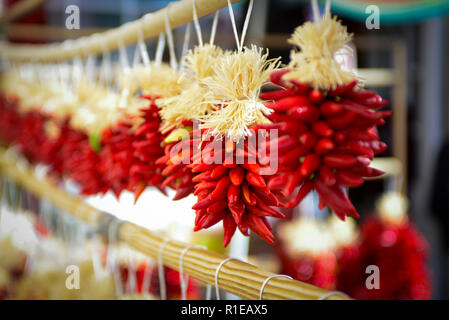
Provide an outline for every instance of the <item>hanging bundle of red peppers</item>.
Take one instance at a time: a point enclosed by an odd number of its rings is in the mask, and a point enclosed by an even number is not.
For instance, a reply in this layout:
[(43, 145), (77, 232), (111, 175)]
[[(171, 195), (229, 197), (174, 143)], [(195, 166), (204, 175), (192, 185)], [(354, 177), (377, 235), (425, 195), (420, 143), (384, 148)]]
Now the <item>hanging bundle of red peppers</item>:
[[(280, 205), (278, 199), (271, 193), (261, 172), (263, 165), (256, 146), (250, 143), (248, 137), (257, 135), (257, 130), (254, 126), (267, 121), (263, 112), (268, 110), (259, 100), (258, 96), (261, 87), (267, 80), (269, 75), (278, 65), (277, 60), (267, 60), (268, 54), (263, 54), (261, 49), (253, 48), (231, 53), (225, 53), (214, 61), (212, 75), (202, 83), (208, 88), (208, 100), (215, 102), (211, 109), (200, 118), (200, 128), (188, 134), (170, 150), (170, 165), (166, 168), (181, 168), (186, 166), (193, 172), (194, 194), (198, 199), (197, 203), (192, 207), (196, 212), (194, 231), (208, 228), (223, 220), (224, 231), (223, 246), (227, 246), (237, 228), (246, 236), (250, 229), (269, 243), (273, 243), (273, 236), (270, 231), (271, 227), (267, 217), (275, 217), (282, 218), (284, 215), (271, 207)], [(245, 86), (238, 81), (245, 82)], [(239, 79), (235, 84), (234, 79)]]
[[(197, 148), (201, 144), (200, 151), (193, 155), (192, 171), (194, 172), (195, 194), (199, 199), (193, 207), (196, 211), (195, 226), (194, 231), (208, 228), (223, 220), (224, 231), (223, 246), (227, 246), (238, 227), (242, 234), (249, 236), (249, 229), (268, 242), (272, 244), (274, 238), (271, 232), (271, 226), (267, 217), (285, 218), (283, 214), (271, 206), (279, 206), (279, 202), (267, 186), (264, 176), (260, 174), (263, 166), (259, 161), (258, 153), (255, 147), (249, 143), (247, 139), (237, 145), (235, 141), (216, 138), (209, 142), (202, 141), (201, 134), (208, 133), (204, 131), (186, 141)], [(214, 159), (223, 159), (223, 162), (215, 163), (210, 161)], [(255, 130), (251, 128), (251, 134), (256, 135)]]
[[(222, 49), (212, 44), (202, 44), (188, 51), (184, 58), (184, 70), (181, 78), (185, 78), (189, 79), (189, 85), (177, 95), (157, 100), (162, 107), (160, 113), (163, 120), (160, 131), (166, 134), (164, 142), (164, 155), (157, 160), (156, 164), (163, 167), (162, 174), (165, 178), (162, 185), (177, 190), (173, 200), (179, 200), (186, 197), (194, 192), (194, 174), (188, 165), (190, 159), (183, 161), (172, 159), (172, 155), (176, 149), (178, 141), (189, 136), (193, 128), (193, 121), (198, 121), (206, 114), (211, 111), (212, 104), (207, 101), (210, 93), (208, 87), (203, 83), (204, 79), (212, 76), (214, 72), (213, 66), (217, 59), (225, 54)], [(190, 146), (189, 153), (194, 154), (193, 146)]]
[(292, 62), (286, 70), (278, 71), (271, 75), (271, 81), (284, 88), (277, 91), (262, 94), (262, 99), (273, 100), (267, 106), (275, 111), (267, 117), (275, 124), (268, 126), (279, 129), (278, 149), (279, 155), (279, 172), (269, 180), (269, 188), (288, 198), (287, 207), (294, 207), (313, 189), (319, 194), (319, 208), (328, 207), (344, 220), (346, 215), (358, 217), (358, 213), (348, 198), (345, 188), (362, 186), (365, 178), (379, 176), (382, 172), (369, 167), (372, 158), (386, 149), (386, 144), (381, 142), (376, 132), (376, 126), (384, 124), (391, 112), (379, 110), (388, 103), (372, 91), (358, 88), (359, 82), (351, 72), (343, 70), (334, 59), (335, 52), (343, 48), (350, 38), (343, 26), (336, 20), (327, 15), (320, 21), (313, 23), (309, 22), (297, 29), (290, 41), (301, 48), (301, 53), (293, 52), (291, 58)]

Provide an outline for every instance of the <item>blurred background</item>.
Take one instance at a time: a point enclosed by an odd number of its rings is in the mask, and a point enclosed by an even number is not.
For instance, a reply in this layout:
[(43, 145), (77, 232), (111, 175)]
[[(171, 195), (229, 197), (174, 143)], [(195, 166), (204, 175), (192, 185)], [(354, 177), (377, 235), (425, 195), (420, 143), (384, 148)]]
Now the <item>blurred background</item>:
[[(331, 13), (337, 15), (354, 35), (352, 46), (355, 54), (348, 62), (366, 79), (366, 87), (375, 91), (389, 101), (394, 114), (380, 130), (381, 139), (390, 145), (377, 161), (377, 166), (389, 173), (384, 179), (368, 182), (363, 187), (350, 190), (350, 197), (361, 215), (360, 221), (347, 222), (345, 227), (332, 227), (339, 222), (327, 219), (327, 212), (319, 211), (313, 195), (290, 215), (289, 221), (279, 223), (276, 228), (281, 235), (275, 248), (253, 238), (250, 244), (250, 260), (268, 269), (293, 275), (299, 279), (325, 287), (348, 291), (355, 290), (352, 294), (361, 298), (375, 297), (351, 288), (355, 286), (341, 270), (350, 265), (351, 257), (366, 249), (368, 239), (377, 230), (370, 219), (375, 215), (384, 217), (390, 215), (405, 215), (420, 235), (412, 246), (423, 246), (428, 258), (414, 255), (412, 259), (423, 259), (425, 275), (414, 276), (421, 285), (414, 284), (409, 290), (415, 294), (386, 293), (376, 298), (422, 298), (449, 299), (449, 61), (449, 1), (386, 0), (380, 1), (358, 0), (332, 0)], [(43, 43), (80, 37), (118, 26), (166, 6), (170, 1), (148, 0), (58, 0), (36, 1), (40, 5), (23, 14), (11, 11), (20, 0), (3, 0), (1, 38), (14, 42)], [(152, 229), (170, 230), (173, 237), (193, 242), (203, 243), (220, 251), (220, 227), (207, 232), (192, 235), (193, 213), (190, 207), (194, 202), (191, 197), (176, 203), (154, 191), (146, 191), (137, 205), (133, 205), (132, 195), (124, 193), (119, 202), (111, 195), (86, 199), (93, 205)], [(294, 0), (255, 0), (246, 41), (268, 48), (272, 57), (282, 56), (283, 62), (288, 64), (291, 47), (287, 40), (296, 27), (311, 19), (310, 1)], [(374, 245), (370, 248), (391, 260), (392, 268), (398, 268), (404, 274), (410, 266), (401, 255), (408, 250), (407, 244), (384, 254), (381, 247), (394, 247), (389, 236), (393, 232), (398, 239), (408, 232), (391, 221), (390, 227), (379, 227), (382, 241), (378, 248)], [(235, 44), (227, 9), (222, 9), (215, 42), (223, 47), (234, 48)], [(80, 30), (65, 29), (66, 9), (71, 4), (80, 8)], [(240, 28), (248, 5), (246, 0), (233, 5)], [(184, 27), (174, 31), (179, 57), (184, 35)], [(381, 263), (376, 254), (365, 254), (365, 265)], [(206, 35), (212, 22), (212, 15), (199, 20)], [(148, 39), (147, 44), (151, 57), (156, 44), (156, 39)], [(371, 16), (379, 12), (378, 26), (373, 26)], [(393, 277), (383, 281), (400, 281)], [(130, 57), (135, 48), (128, 48)], [(353, 273), (366, 273), (356, 269)]]

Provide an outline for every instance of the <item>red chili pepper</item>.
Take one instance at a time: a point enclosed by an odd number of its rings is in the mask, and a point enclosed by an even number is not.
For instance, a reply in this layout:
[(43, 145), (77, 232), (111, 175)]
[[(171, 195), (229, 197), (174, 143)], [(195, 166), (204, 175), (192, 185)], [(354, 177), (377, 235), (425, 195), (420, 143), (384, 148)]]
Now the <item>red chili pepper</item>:
[(270, 80), (271, 82), (280, 86), (284, 86), (284, 84), (282, 80), (282, 76), (290, 71), (287, 69), (283, 69), (281, 70), (277, 70), (271, 73), (270, 76)]
[(312, 89), (310, 86), (304, 83), (299, 82), (294, 80), (290, 80), (288, 81), (296, 87), (297, 95), (304, 95), (302, 96), (308, 95), (308, 94)]
[(286, 205), (287, 208), (292, 208), (297, 206), (312, 189), (313, 187), (313, 182), (311, 181), (305, 181), (301, 186), (298, 192), (293, 199), (289, 201)]
[(222, 177), (226, 174), (227, 174), (228, 170), (226, 167), (219, 165), (218, 165), (212, 170), (211, 174), (211, 178), (216, 179), (218, 179)]
[(320, 107), (320, 111), (323, 116), (328, 117), (336, 116), (344, 112), (344, 108), (338, 103), (331, 101), (325, 101)]
[(228, 189), (227, 194), (228, 204), (231, 204), (229, 205), (236, 203), (240, 200), (240, 195), (241, 195), (239, 187), (233, 184), (231, 184)]
[(296, 136), (308, 131), (308, 127), (303, 123), (299, 122), (294, 122), (288, 121), (290, 122), (285, 122), (281, 123), (280, 130), (281, 133), (285, 133), (289, 134), (293, 136)]
[(319, 155), (325, 154), (330, 152), (331, 151), (335, 148), (335, 143), (331, 140), (327, 138), (323, 138), (318, 141), (315, 147), (315, 153)]
[(348, 153), (358, 156), (358, 155), (366, 157), (369, 159), (373, 159), (374, 155), (374, 153), (371, 148), (364, 146), (362, 142), (360, 141), (356, 141), (352, 140), (354, 141), (348, 141), (340, 145), (337, 149), (337, 151), (341, 152)]
[(315, 171), (320, 167), (321, 161), (320, 157), (315, 154), (310, 154), (305, 157), (305, 158), (300, 168), (300, 173), (301, 173), (303, 177), (307, 177)]
[(194, 205), (192, 207), (193, 210), (197, 210), (201, 209), (206, 208), (213, 203), (215, 202), (211, 200), (211, 193), (208, 197), (198, 202)]
[(357, 162), (356, 158), (354, 156), (345, 154), (332, 153), (324, 156), (323, 160), (326, 165), (332, 168), (343, 168), (350, 167), (356, 164)]
[(246, 181), (251, 185), (257, 187), (262, 188), (266, 187), (266, 184), (264, 178), (261, 176), (252, 172), (247, 172), (246, 177)]
[(300, 157), (306, 154), (307, 150), (302, 146), (299, 146), (285, 154), (280, 157), (278, 162), (280, 163), (278, 164), (287, 164), (292, 162), (294, 163), (298, 163), (299, 157)]
[(276, 111), (287, 111), (294, 107), (297, 107), (306, 105), (310, 105), (310, 101), (306, 97), (300, 96), (289, 96), (276, 101), (272, 103), (267, 103), (266, 106)]
[(208, 189), (214, 189), (216, 186), (217, 182), (215, 181), (203, 181), (194, 186), (195, 192), (194, 190), (194, 195), (198, 195), (201, 191)]
[(320, 90), (314, 89), (309, 94), (309, 98), (311, 102), (315, 104), (319, 104), (323, 102), (324, 98), (324, 96), (322, 92)]
[(226, 209), (227, 207), (227, 200), (225, 199), (223, 199), (216, 202), (209, 206), (208, 205), (207, 212), (208, 214), (217, 213), (222, 211)]
[(345, 99), (340, 102), (341, 104), (346, 110), (351, 111), (355, 113), (359, 116), (368, 120), (377, 120), (381, 118), (382, 114), (373, 110), (369, 108), (364, 105), (356, 103), (352, 101)]
[(248, 217), (248, 224), (251, 230), (253, 231), (263, 239), (269, 243), (274, 245), (274, 242), (272, 238), (274, 238), (274, 237), (264, 222), (261, 218), (253, 214), (249, 214)]
[(254, 163), (244, 163), (240, 165), (245, 169), (254, 173), (259, 174), (260, 170), (260, 166), (258, 164)]
[(318, 139), (317, 135), (314, 133), (310, 131), (302, 134), (299, 136), (299, 140), (302, 144), (304, 148), (309, 149), (313, 148), (315, 146)]
[(304, 178), (301, 172), (300, 168), (295, 171), (294, 173), (290, 174), (288, 181), (285, 185), (284, 183), (283, 193), (284, 195), (289, 196), (292, 194), (297, 185), (299, 185), (304, 179)]
[(236, 166), (236, 167), (231, 169), (229, 173), (229, 176), (233, 185), (238, 186), (240, 186), (244, 179), (244, 171), (240, 166)]
[(240, 227), (242, 223), (242, 218), (245, 212), (245, 205), (241, 202), (239, 201), (228, 206), (232, 216), (236, 224)]
[(214, 190), (211, 194), (211, 200), (214, 201), (226, 197), (226, 191), (230, 183), (230, 178), (227, 176), (225, 176), (221, 178), (217, 184), (216, 188)]
[(233, 216), (226, 216), (223, 220), (223, 229), (224, 231), (222, 243), (223, 247), (226, 247), (230, 242), (236, 230), (237, 226), (235, 222), (232, 217)]
[(256, 200), (256, 207), (257, 207), (262, 210), (269, 212), (271, 216), (278, 218), (285, 218), (285, 215), (282, 213), (265, 204), (263, 200), (262, 200), (257, 196), (255, 196)]
[(272, 206), (279, 206), (279, 201), (275, 195), (273, 193), (269, 192), (265, 192), (259, 188), (253, 188), (253, 191), (255, 195), (264, 201), (267, 205)]
[(352, 111), (349, 111), (335, 117), (329, 117), (327, 120), (332, 128), (337, 129), (343, 129), (350, 125), (354, 121), (356, 117), (356, 113)]
[(295, 94), (295, 89), (293, 88), (287, 88), (289, 89), (285, 89), (268, 92), (261, 93), (260, 98), (263, 100), (278, 100)]
[(339, 96), (346, 94), (348, 92), (352, 92), (353, 88), (357, 85), (357, 81), (355, 80), (345, 85), (342, 85), (338, 86), (334, 89), (332, 89), (328, 90), (328, 96), (332, 97)]
[(214, 225), (225, 218), (226, 216), (226, 211), (222, 211), (220, 212), (212, 213), (208, 213), (199, 223), (196, 227), (195, 225), (194, 231), (198, 231), (202, 229), (206, 229)]
[(322, 121), (318, 121), (313, 124), (312, 129), (315, 133), (323, 137), (329, 138), (333, 136), (334, 132), (327, 123), (328, 122)]
[(319, 171), (319, 178), (326, 184), (330, 186), (334, 185), (335, 184), (337, 180), (335, 175), (332, 170), (329, 167), (322, 165)]
[(255, 198), (251, 196), (251, 192), (247, 184), (248, 183), (244, 183), (240, 186), (242, 186), (242, 190), (243, 200), (244, 200), (246, 204), (254, 206), (256, 204), (256, 200)]
[(345, 220), (345, 216), (348, 215), (358, 218), (359, 216), (357, 212), (349, 200), (346, 194), (341, 187), (337, 186), (329, 186), (320, 180), (316, 180), (314, 184), (315, 188), (318, 192), (319, 196), (337, 215), (340, 219)]
[[(303, 121), (312, 123), (318, 120), (320, 116), (320, 112), (319, 112), (318, 108), (310, 105), (305, 105), (294, 108), (293, 108), (288, 112), (289, 118), (287, 115), (287, 121), (292, 119), (289, 117), (293, 117), (295, 119)], [(272, 116), (274, 115), (270, 115), (270, 117)]]
[(347, 135), (348, 139), (356, 140), (369, 141), (375, 140), (379, 140), (379, 137), (375, 134), (369, 131), (352, 128), (347, 131)]
[(340, 143), (344, 142), (347, 138), (347, 134), (345, 132), (339, 131), (340, 132), (336, 132), (333, 138), (336, 143)]
[(379, 141), (372, 141), (371, 144), (371, 148), (372, 148), (375, 155), (379, 154), (386, 150), (388, 146), (387, 145), (386, 143)]
[(279, 153), (279, 151), (293, 147), (297, 142), (298, 141), (294, 138), (287, 135), (285, 136), (283, 136), (276, 140), (270, 140), (266, 147), (267, 147), (267, 149), (272, 145), (276, 146), (278, 151)]
[(364, 181), (361, 177), (354, 173), (350, 171), (346, 170), (341, 170), (336, 173), (338, 183), (345, 186), (350, 187), (356, 187), (361, 186), (364, 182)]

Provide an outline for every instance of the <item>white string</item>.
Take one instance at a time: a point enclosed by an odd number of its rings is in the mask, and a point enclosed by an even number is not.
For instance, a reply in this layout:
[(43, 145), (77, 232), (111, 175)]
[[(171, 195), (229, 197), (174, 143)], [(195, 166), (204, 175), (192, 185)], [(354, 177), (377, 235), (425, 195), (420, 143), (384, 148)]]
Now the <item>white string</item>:
[(201, 48), (203, 46), (203, 42), (201, 30), (197, 13), (196, 8), (196, 0), (193, 0), (192, 7), (193, 5), (193, 21), (197, 36), (198, 43)]
[(268, 277), (264, 280), (261, 286), (259, 294), (259, 300), (263, 300), (263, 295), (265, 287), (270, 280), (277, 277), (282, 277), (290, 279), (292, 279), (293, 278), (287, 275), (277, 274)]
[(78, 83), (81, 79), (83, 72), (83, 66), (82, 59), (77, 55), (78, 56), (74, 57), (72, 65), (72, 88), (73, 90), (73, 85), (74, 83)]
[(240, 44), (240, 50), (243, 48), (244, 42), (246, 35), (252, 11), (253, 5), (254, 0), (250, 0), (249, 3), (247, 13), (245, 19), (241, 37)]
[(211, 30), (210, 38), (209, 42), (212, 46), (214, 43), (215, 37), (218, 23), (219, 13), (219, 9), (217, 12), (216, 10), (213, 20)]
[(220, 270), (225, 263), (231, 260), (235, 260), (240, 261), (240, 260), (230, 257), (224, 259), (218, 266), (216, 270), (214, 279), (215, 279), (216, 300), (220, 300), (219, 286), (218, 279), (219, 274)]
[(349, 298), (349, 296), (343, 292), (339, 291), (333, 291), (329, 292), (323, 295), (316, 299), (319, 300), (325, 300), (332, 296), (337, 295), (339, 295), (344, 296)]
[(189, 22), (186, 26), (184, 38), (183, 43), (181, 59), (180, 64), (182, 68), (184, 66), (185, 58), (185, 57), (187, 53), (190, 41), (190, 24)]
[(231, 1), (227, 0), (230, 17), (235, 39), (238, 51), (242, 51), (244, 42), (246, 35), (252, 11), (253, 5), (254, 0), (250, 0), (244, 23), (244, 24), (241, 36), (240, 41), (239, 40), (238, 33), (236, 25), (235, 18), (232, 7)]
[(161, 300), (167, 300), (167, 296), (165, 279), (165, 275), (163, 261), (163, 256), (162, 258), (164, 248), (169, 242), (174, 241), (171, 239), (165, 239), (163, 243), (161, 245), (159, 249), (158, 258), (158, 272), (159, 280), (160, 292), (160, 296)]
[(86, 75), (88, 81), (93, 82), (95, 77), (94, 73), (95, 71), (95, 60), (96, 60), (94, 55), (91, 54), (87, 56), (86, 61), (85, 71)]
[(154, 266), (153, 268), (152, 260), (149, 258), (146, 263), (143, 279), (142, 289), (142, 293), (146, 294), (149, 291), (151, 282), (151, 276)]
[(212, 287), (209, 283), (207, 286), (205, 298), (207, 300), (211, 300), (212, 292)]
[(236, 26), (235, 19), (232, 7), (231, 1), (229, 0), (227, 0), (230, 17), (233, 30), (236, 43), (237, 47), (237, 48), (240, 52), (240, 43), (238, 38), (238, 34)]
[[(148, 53), (147, 48), (144, 41), (143, 33), (143, 29), (144, 21), (142, 21), (138, 30), (138, 41), (137, 46), (139, 49), (140, 55), (144, 66), (147, 67), (150, 65), (150, 59)], [(146, 15), (146, 17), (151, 17), (148, 15)]]
[(325, 11), (324, 15), (327, 16), (330, 14), (331, 0), (326, 0), (325, 5)]
[(128, 257), (128, 278), (127, 280), (130, 294), (134, 294), (137, 293), (137, 284), (136, 273), (135, 262), (133, 258), (132, 259), (131, 254), (129, 254)]
[(169, 20), (169, 13), (170, 5), (173, 3), (169, 3), (165, 11), (165, 22), (166, 32), (168, 43), (170, 58), (170, 64), (172, 68), (176, 70), (178, 68), (177, 61), (174, 44), (173, 35)]
[(105, 85), (108, 92), (109, 92), (109, 71), (110, 59), (110, 55), (105, 45), (103, 45), (103, 49), (102, 60), (100, 69), (99, 82), (104, 84)]
[(159, 36), (156, 49), (155, 56), (155, 65), (160, 66), (162, 62), (164, 49), (165, 47), (165, 37), (164, 33), (161, 33)]
[(125, 45), (124, 47), (123, 42), (121, 38), (118, 42), (119, 50), (119, 58), (121, 66), (122, 69), (126, 71), (128, 68), (129, 70), (129, 63), (127, 55)]
[(110, 224), (108, 230), (108, 249), (106, 261), (108, 270), (113, 273), (114, 280), (116, 289), (116, 294), (119, 298), (123, 293), (122, 283), (119, 277), (120, 274), (116, 262), (115, 253), (115, 249), (112, 243), (117, 240), (116, 237), (120, 220), (113, 220)]
[(316, 0), (311, 0), (311, 3), (313, 15), (314, 21), (317, 22), (320, 20), (320, 14), (319, 10), (318, 1)]
[(193, 248), (206, 249), (206, 247), (198, 245), (191, 245), (185, 248), (184, 248), (180, 255), (179, 268), (180, 283), (181, 291), (181, 298), (182, 300), (186, 300), (186, 295), (187, 287), (189, 279), (189, 277), (187, 274), (184, 278), (183, 265), (184, 257), (187, 252), (191, 249)]

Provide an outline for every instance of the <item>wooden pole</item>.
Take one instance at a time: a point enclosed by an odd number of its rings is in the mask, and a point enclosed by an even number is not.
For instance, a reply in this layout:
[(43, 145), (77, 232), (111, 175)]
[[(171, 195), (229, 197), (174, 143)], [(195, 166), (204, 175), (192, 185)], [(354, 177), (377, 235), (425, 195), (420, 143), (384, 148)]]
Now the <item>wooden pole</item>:
[[(117, 28), (100, 33), (96, 33), (87, 37), (83, 37), (73, 40), (67, 40), (61, 43), (56, 43), (41, 45), (16, 45), (4, 43), (0, 44), (0, 50), (2, 53), (2, 57), (12, 61), (19, 61), (48, 62), (68, 60), (80, 56), (85, 56), (91, 54), (100, 54), (106, 51), (111, 51), (116, 50), (119, 46), (119, 42), (126, 46), (137, 42), (139, 32), (141, 32), (144, 39), (158, 36), (165, 31), (165, 21), (167, 13), (172, 30), (176, 28), (193, 21), (193, 0), (183, 0), (181, 1), (172, 3), (167, 7), (156, 12), (147, 14), (141, 18), (123, 25)], [(227, 0), (196, 0), (196, 4), (197, 14), (199, 18), (215, 12), (227, 5)], [(231, 0), (232, 4), (240, 0)]]
[[(64, 212), (68, 212), (77, 218), (91, 224), (97, 224), (108, 219), (103, 219), (107, 214), (92, 207), (80, 199), (70, 195), (56, 187), (46, 179), (38, 179), (33, 171), (24, 161), (10, 153), (0, 149), (0, 171), (2, 175), (15, 182), (39, 197), (45, 199)], [(162, 245), (164, 244), (162, 258), (163, 264), (178, 271), (181, 253), (189, 244), (176, 241), (166, 242), (164, 235), (152, 232), (140, 226), (124, 221), (119, 228), (119, 239), (139, 251), (157, 260)], [(273, 274), (245, 262), (230, 260), (222, 266), (218, 275), (218, 282), (221, 289), (245, 299), (258, 299), (261, 286), (265, 279)], [(326, 290), (301, 282), (284, 278), (272, 278), (264, 288), (263, 299), (284, 300), (302, 300), (317, 299), (327, 294)], [(183, 268), (185, 273), (207, 283), (214, 285), (217, 267), (228, 257), (203, 249), (192, 248), (184, 255)], [(329, 300), (345, 300), (350, 298), (340, 294), (330, 295)]]

